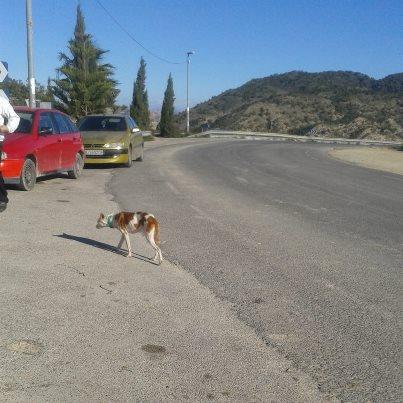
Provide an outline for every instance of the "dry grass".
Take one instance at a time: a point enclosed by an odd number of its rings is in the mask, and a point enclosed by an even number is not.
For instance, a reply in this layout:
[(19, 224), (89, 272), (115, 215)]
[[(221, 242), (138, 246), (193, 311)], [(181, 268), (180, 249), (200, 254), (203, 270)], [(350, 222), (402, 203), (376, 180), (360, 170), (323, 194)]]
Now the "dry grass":
[(347, 148), (335, 149), (329, 152), (332, 157), (347, 162), (370, 168), (393, 173), (403, 175), (403, 152), (387, 148), (353, 147), (355, 148)]

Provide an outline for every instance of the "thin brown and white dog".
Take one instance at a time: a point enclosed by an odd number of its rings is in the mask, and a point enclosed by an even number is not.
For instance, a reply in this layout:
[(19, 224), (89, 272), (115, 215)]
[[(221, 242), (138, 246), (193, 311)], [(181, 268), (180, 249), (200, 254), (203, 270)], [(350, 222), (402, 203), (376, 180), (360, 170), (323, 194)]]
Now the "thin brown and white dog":
[(121, 235), (121, 238), (117, 247), (119, 250), (122, 246), (124, 241), (126, 241), (128, 252), (127, 256), (132, 257), (132, 251), (129, 236), (131, 234), (141, 232), (155, 251), (154, 261), (158, 260), (158, 264), (161, 264), (163, 260), (161, 250), (158, 245), (160, 244), (159, 236), (160, 232), (159, 224), (154, 215), (143, 212), (138, 212), (134, 213), (130, 212), (120, 212), (116, 214), (112, 214), (105, 216), (102, 212), (99, 217), (96, 226), (99, 229), (105, 227), (114, 228), (120, 231)]

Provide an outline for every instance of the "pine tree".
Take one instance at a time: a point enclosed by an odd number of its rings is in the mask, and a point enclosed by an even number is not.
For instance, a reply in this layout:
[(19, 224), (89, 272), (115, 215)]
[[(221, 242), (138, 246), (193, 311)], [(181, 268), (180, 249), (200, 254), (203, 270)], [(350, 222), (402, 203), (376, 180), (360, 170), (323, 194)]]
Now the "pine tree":
[(102, 64), (102, 58), (106, 52), (95, 46), (92, 36), (85, 32), (85, 24), (80, 5), (77, 8), (77, 19), (73, 37), (69, 42), (68, 46), (71, 56), (64, 53), (60, 53), (59, 58), (63, 65), (56, 71), (65, 77), (53, 80), (52, 91), (56, 101), (56, 106), (63, 110), (67, 113), (77, 118), (92, 113), (103, 113), (106, 107), (113, 107), (114, 103), (119, 91), (116, 87), (118, 83), (112, 78), (114, 67), (109, 64)]
[(160, 136), (165, 137), (174, 137), (176, 134), (176, 127), (174, 123), (174, 102), (175, 98), (174, 96), (173, 81), (172, 76), (170, 73), (168, 80), (161, 111), (161, 116), (159, 124)]
[(142, 56), (141, 58), (140, 65), (138, 71), (136, 80), (133, 87), (133, 93), (132, 102), (130, 108), (130, 113), (139, 126), (143, 130), (150, 130), (150, 117), (149, 110), (148, 95), (147, 91), (145, 87), (146, 73), (146, 64)]

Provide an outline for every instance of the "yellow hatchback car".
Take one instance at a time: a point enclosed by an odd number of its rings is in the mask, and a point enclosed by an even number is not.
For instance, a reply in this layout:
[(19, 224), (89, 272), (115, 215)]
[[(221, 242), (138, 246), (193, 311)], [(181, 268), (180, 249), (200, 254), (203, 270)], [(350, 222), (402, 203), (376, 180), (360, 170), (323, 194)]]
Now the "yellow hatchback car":
[(134, 121), (130, 116), (118, 115), (88, 115), (81, 120), (78, 125), (82, 136), (86, 155), (85, 164), (123, 164), (127, 167), (131, 166), (133, 160), (142, 161), (144, 157), (144, 142), (142, 133)]

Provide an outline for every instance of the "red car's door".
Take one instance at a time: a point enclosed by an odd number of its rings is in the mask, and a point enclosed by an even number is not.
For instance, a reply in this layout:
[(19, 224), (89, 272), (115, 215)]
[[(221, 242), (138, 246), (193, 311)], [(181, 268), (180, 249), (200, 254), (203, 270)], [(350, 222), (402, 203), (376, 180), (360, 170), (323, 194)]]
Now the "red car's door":
[(61, 145), (60, 136), (52, 118), (51, 112), (41, 112), (39, 117), (38, 128), (38, 134), (36, 150), (38, 169), (40, 173), (44, 173), (58, 170), (60, 169), (61, 149)]
[(81, 151), (83, 151), (82, 138), (78, 128), (77, 127), (71, 120), (67, 115), (63, 115), (68, 122), (70, 126), (71, 131), (70, 135), (72, 139), (72, 143), (71, 154), (73, 161), (74, 164), (76, 160), (76, 155)]
[(77, 128), (67, 115), (62, 115), (62, 116), (69, 128), (69, 133), (67, 134), (68, 140), (66, 146), (63, 147), (62, 155), (62, 159), (66, 165), (64, 166), (67, 168), (72, 168), (75, 163), (76, 159), (76, 154), (80, 151), (81, 147), (81, 136)]
[(75, 158), (76, 154), (74, 144), (74, 131), (73, 126), (67, 116), (60, 113), (54, 112), (54, 117), (59, 128), (60, 135), (61, 139), (61, 169), (68, 169), (73, 167), (75, 162)]

